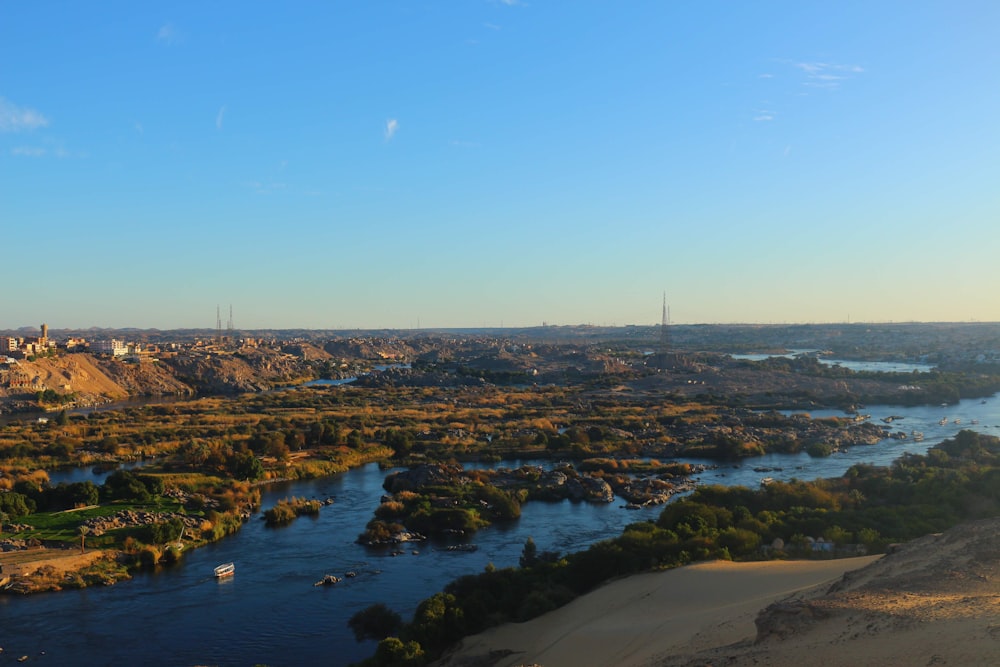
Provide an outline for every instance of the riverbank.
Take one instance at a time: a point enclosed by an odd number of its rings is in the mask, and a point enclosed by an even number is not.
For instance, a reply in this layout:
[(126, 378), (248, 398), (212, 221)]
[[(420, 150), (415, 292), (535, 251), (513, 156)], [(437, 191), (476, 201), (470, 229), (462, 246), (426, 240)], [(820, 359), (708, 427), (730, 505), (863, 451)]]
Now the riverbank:
[(10, 578), (0, 592), (26, 594), (63, 590), (65, 588), (80, 588), (96, 584), (109, 585), (130, 577), (124, 566), (119, 563), (119, 551), (94, 549), (81, 553), (78, 549), (35, 547), (27, 549), (0, 553), (0, 581)]

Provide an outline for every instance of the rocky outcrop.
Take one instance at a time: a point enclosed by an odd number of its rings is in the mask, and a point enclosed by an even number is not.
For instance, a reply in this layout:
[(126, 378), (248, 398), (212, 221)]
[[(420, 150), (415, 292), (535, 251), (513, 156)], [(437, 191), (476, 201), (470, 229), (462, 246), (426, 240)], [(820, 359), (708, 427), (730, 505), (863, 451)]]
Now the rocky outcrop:
[(668, 481), (656, 478), (632, 478), (626, 477), (622, 484), (616, 484), (611, 481), (615, 493), (628, 502), (637, 505), (656, 505), (666, 503), (674, 494), (692, 490), (697, 486), (693, 480), (685, 479), (674, 481)]
[(109, 516), (87, 518), (83, 523), (89, 530), (91, 535), (98, 536), (102, 535), (108, 531), (122, 528), (161, 523), (173, 518), (180, 519), (188, 529), (197, 529), (202, 521), (196, 517), (174, 513), (149, 512), (128, 510), (123, 510)]
[(460, 483), (464, 471), (461, 465), (435, 464), (422, 464), (405, 471), (394, 473), (387, 476), (383, 484), (383, 488), (393, 494), (405, 491), (415, 491), (427, 486), (436, 485), (446, 485)]
[(208, 353), (179, 355), (162, 361), (172, 368), (176, 375), (199, 393), (210, 394), (226, 394), (261, 391), (309, 377), (313, 377), (313, 372), (303, 359), (275, 350), (263, 348), (234, 354), (226, 353)]
[(565, 484), (566, 489), (570, 499), (580, 501), (600, 502), (609, 503), (614, 501), (614, 493), (610, 485), (603, 480), (583, 475), (577, 477), (568, 479)]
[(171, 367), (158, 362), (126, 363), (108, 358), (95, 358), (94, 362), (107, 377), (131, 396), (191, 395), (195, 390), (189, 385), (179, 380)]
[(781, 640), (801, 633), (815, 622), (826, 618), (830, 615), (829, 611), (808, 601), (798, 600), (772, 604), (759, 614), (755, 621), (757, 631), (756, 643), (777, 639)]
[(929, 535), (899, 546), (880, 559), (861, 569), (846, 573), (819, 597), (787, 600), (770, 605), (758, 615), (756, 643), (773, 647), (776, 641), (807, 637), (828, 625), (859, 628), (854, 636), (871, 635), (972, 616), (983, 617), (983, 627), (990, 627), (1000, 589), (1000, 519), (993, 518), (961, 524), (941, 534)]

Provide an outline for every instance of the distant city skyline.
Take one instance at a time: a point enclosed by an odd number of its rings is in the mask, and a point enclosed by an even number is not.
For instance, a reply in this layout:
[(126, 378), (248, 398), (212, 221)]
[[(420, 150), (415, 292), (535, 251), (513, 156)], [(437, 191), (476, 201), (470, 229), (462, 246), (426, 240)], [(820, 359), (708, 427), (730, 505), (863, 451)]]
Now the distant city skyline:
[(1000, 322), (1000, 279), (996, 148), (1000, 143), (997, 26), (1000, 6), (993, 2), (700, 3), (492, 0), (362, 3), (102, 3), (98, 6), (44, 1), (0, 5), (0, 213), (6, 282), (0, 302), (0, 330), (49, 323), (52, 328), (214, 328), (217, 308), (233, 305), (235, 329), (383, 329), (658, 324), (664, 289), (673, 323)]

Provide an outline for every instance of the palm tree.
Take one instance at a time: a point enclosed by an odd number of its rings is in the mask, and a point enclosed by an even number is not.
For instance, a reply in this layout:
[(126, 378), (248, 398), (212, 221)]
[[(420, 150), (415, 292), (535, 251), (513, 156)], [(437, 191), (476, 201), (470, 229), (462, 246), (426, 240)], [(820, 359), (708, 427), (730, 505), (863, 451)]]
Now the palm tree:
[(81, 537), (81, 554), (85, 553), (85, 537), (91, 532), (88, 526), (81, 524), (78, 529)]

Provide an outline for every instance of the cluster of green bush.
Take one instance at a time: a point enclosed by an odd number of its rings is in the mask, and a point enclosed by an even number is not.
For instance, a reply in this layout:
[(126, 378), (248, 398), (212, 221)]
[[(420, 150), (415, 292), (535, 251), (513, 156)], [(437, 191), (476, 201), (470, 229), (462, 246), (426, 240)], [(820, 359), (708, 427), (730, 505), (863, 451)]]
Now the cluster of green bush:
[(648, 474), (681, 477), (689, 476), (692, 472), (692, 467), (690, 463), (668, 462), (664, 463), (654, 460), (604, 458), (589, 458), (574, 465), (579, 472), (591, 472), (600, 471), (608, 473), (627, 472), (635, 474)]
[(53, 486), (44, 485), (37, 481), (28, 479), (20, 480), (13, 485), (12, 491), (0, 494), (0, 509), (13, 519), (37, 512), (55, 512), (85, 506), (121, 501), (149, 502), (154, 496), (162, 495), (164, 489), (161, 479), (150, 475), (137, 475), (125, 470), (120, 470), (111, 474), (100, 487), (89, 481), (70, 483), (63, 483)]
[(279, 500), (275, 506), (265, 511), (264, 516), (267, 526), (286, 525), (300, 516), (318, 516), (322, 504), (317, 500), (308, 500), (304, 498), (292, 498)]
[(427, 486), (414, 492), (408, 491), (395, 494), (391, 501), (382, 503), (376, 510), (375, 516), (358, 539), (363, 543), (376, 543), (388, 541), (402, 527), (410, 531), (426, 535), (439, 536), (458, 533), (465, 534), (473, 532), (496, 521), (519, 519), (522, 504), (528, 493), (515, 494), (509, 493), (488, 483), (474, 481), (466, 484), (437, 485)]

